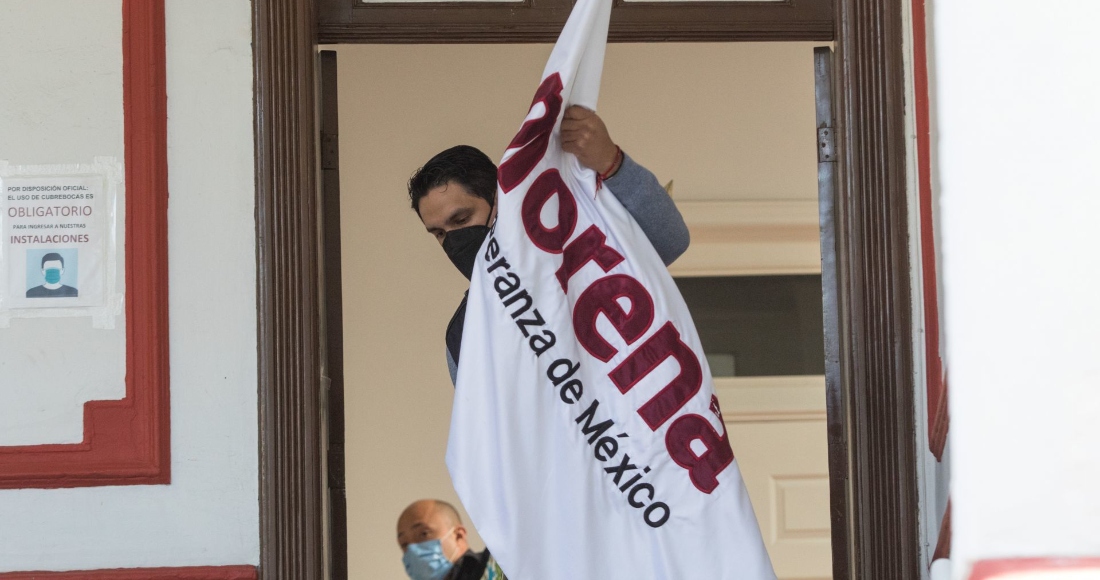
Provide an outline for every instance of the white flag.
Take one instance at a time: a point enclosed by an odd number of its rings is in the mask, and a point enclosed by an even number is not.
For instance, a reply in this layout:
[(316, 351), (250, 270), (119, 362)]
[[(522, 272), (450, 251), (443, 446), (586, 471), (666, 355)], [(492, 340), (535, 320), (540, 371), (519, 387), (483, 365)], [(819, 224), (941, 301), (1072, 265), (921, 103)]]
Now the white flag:
[(563, 110), (574, 103), (595, 109), (612, 0), (579, 0), (550, 57), (530, 111), (500, 164), (497, 195), (498, 218), (476, 262), (468, 299), (447, 458), (455, 489), (487, 546), (511, 580), (775, 579), (725, 428), (698, 335), (682, 297), (654, 248), (629, 214), (605, 186), (597, 191), (596, 175), (561, 150), (560, 121)]

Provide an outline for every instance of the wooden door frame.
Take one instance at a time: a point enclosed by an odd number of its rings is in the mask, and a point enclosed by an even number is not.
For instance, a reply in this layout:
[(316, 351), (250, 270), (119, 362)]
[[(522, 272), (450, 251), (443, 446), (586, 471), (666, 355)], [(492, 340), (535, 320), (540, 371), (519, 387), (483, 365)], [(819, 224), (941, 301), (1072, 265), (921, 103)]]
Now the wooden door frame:
[[(495, 2), (432, 0), (409, 2), (346, 0), (317, 0), (318, 41), (323, 44), (358, 43), (555, 43), (575, 0), (513, 0), (506, 5)], [(835, 0), (799, 0), (731, 2), (690, 0), (664, 1), (612, 0), (613, 8), (607, 37), (610, 42), (716, 41), (829, 40), (833, 34)]]
[[(836, 394), (844, 428), (830, 430), (834, 578), (907, 580), (920, 578), (913, 365), (904, 121), (903, 3), (897, 0), (836, 0), (834, 25), (837, 140), (836, 255), (840, 385)], [(316, 11), (313, 0), (253, 0), (255, 109), (258, 331), (260, 442), (260, 571), (263, 579), (322, 579), (324, 575), (323, 486), (320, 371), (321, 367), (320, 223), (317, 180), (318, 136), (315, 115)]]
[(324, 556), (321, 408), (321, 324), (319, 237), (315, 104), (314, 8), (310, 0), (252, 0), (256, 186), (259, 438), (260, 576), (265, 579), (308, 580), (324, 578)]

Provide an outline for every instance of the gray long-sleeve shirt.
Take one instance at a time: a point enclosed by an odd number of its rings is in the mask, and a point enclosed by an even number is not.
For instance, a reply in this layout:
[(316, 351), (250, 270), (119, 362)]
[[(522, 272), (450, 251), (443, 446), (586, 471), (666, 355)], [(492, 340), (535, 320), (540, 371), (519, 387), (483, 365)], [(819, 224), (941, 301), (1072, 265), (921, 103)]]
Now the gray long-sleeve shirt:
[[(690, 240), (688, 229), (679, 211), (671, 198), (653, 174), (624, 153), (620, 169), (604, 182), (634, 219), (652, 244), (666, 266), (670, 265), (687, 250)], [(445, 349), (452, 385), (457, 381), (457, 363), (449, 348)], [(462, 325), (466, 301), (464, 297), (451, 324)], [(457, 334), (461, 337), (461, 325)]]

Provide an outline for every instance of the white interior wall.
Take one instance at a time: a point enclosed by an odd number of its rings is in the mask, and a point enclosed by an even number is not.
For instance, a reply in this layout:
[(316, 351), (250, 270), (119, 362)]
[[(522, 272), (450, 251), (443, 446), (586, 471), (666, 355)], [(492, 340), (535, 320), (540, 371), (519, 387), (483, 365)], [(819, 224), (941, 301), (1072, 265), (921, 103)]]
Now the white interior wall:
[[(926, 296), (924, 290), (924, 244), (929, 242), (923, 238), (921, 227), (921, 179), (918, 166), (919, 161), (915, 83), (916, 38), (914, 34), (913, 8), (914, 0), (904, 0), (902, 4), (905, 72), (906, 162), (908, 229), (910, 233), (909, 256), (912, 273), (910, 284), (912, 316), (913, 375), (916, 436), (919, 510), (920, 511), (922, 576), (927, 578), (949, 499), (949, 444), (939, 460), (931, 453), (929, 435), (928, 386), (925, 311), (926, 305), (932, 300), (942, 300), (942, 295)], [(933, 181), (932, 188), (934, 214), (938, 201), (938, 187)], [(938, 253), (940, 249), (938, 240), (932, 239), (934, 251)], [(943, 263), (937, 255), (937, 267)], [(939, 275), (937, 284), (943, 280)], [(942, 327), (941, 323), (941, 346), (942, 350)]]
[(1100, 355), (1100, 171), (1100, 72), (1095, 53), (1100, 4), (1087, 0), (1036, 3), (1019, 0), (942, 0), (935, 3), (934, 22), (939, 177), (941, 181), (946, 329), (951, 377), (953, 532), (954, 577), (964, 578), (970, 565), (981, 558), (1100, 555), (1100, 450)]
[[(0, 17), (0, 69), (4, 80), (0, 81), (0, 158), (12, 165), (60, 164), (91, 164), (95, 156), (111, 156), (122, 162), (124, 155), (122, 91), (122, 31), (119, 2), (80, 2), (49, 0), (41, 2), (8, 2), (4, 7), (19, 5), (18, 18)], [(86, 401), (121, 399), (125, 394), (125, 314), (117, 316), (115, 329), (93, 329), (90, 318), (15, 318), (9, 327), (0, 327), (0, 445), (24, 445), (54, 443), (79, 443), (83, 437), (83, 408)], [(121, 267), (115, 280), (120, 290), (126, 285)], [(120, 219), (118, 237), (120, 248), (124, 229)], [(15, 256), (0, 256), (4, 264)]]
[[(941, 357), (941, 369), (949, 375), (950, 369), (945, 355), (948, 343), (945, 320), (944, 261), (942, 235), (943, 230), (941, 205), (942, 187), (938, 171), (939, 163), (938, 132), (937, 65), (935, 47), (936, 32), (932, 21), (935, 15), (936, 7), (934, 0), (925, 0), (925, 23), (928, 76), (930, 144), (929, 154), (931, 167), (930, 175), (932, 200), (933, 245), (937, 270), (937, 290), (940, 323), (938, 331)], [(939, 528), (947, 509), (950, 498), (951, 460), (952, 449), (951, 438), (948, 437), (940, 461), (936, 461), (930, 453), (925, 457), (926, 467), (933, 480), (928, 486), (932, 500), (929, 505), (930, 509), (925, 511), (925, 522), (936, 526), (927, 537), (939, 540)], [(926, 547), (927, 557), (931, 558), (936, 546), (932, 544)], [(928, 516), (935, 517), (935, 524), (928, 520)], [(951, 397), (949, 381), (947, 397)], [(927, 411), (927, 400), (923, 405)], [(924, 437), (928, 437), (926, 428)]]
[[(167, 0), (167, 87), (168, 93), (170, 345), (172, 428), (172, 485), (135, 486), (45, 490), (0, 490), (0, 571), (112, 568), (116, 567), (257, 564), (259, 558), (253, 120), (250, 3), (246, 0)], [(4, 13), (30, 35), (22, 46), (4, 44), (0, 112), (0, 157), (15, 163), (89, 163), (91, 155), (112, 154), (122, 158), (121, 103), (82, 98), (83, 86), (68, 86), (65, 74), (18, 77), (11, 67), (34, 69), (36, 61), (53, 62), (59, 49), (75, 72), (104, 69), (104, 84), (117, 85), (122, 74), (97, 51), (82, 51), (79, 42), (53, 46), (50, 30), (115, 42), (121, 30), (121, 2), (83, 2), (76, 0), (5, 0)], [(65, 101), (56, 118), (41, 114), (41, 101), (55, 98), (60, 90)], [(30, 384), (35, 377), (7, 369), (0, 374), (2, 385)], [(117, 353), (91, 362), (88, 372), (110, 371), (118, 366)], [(31, 341), (25, 349), (44, 348), (42, 341)], [(6, 351), (0, 351), (0, 366), (10, 360)]]

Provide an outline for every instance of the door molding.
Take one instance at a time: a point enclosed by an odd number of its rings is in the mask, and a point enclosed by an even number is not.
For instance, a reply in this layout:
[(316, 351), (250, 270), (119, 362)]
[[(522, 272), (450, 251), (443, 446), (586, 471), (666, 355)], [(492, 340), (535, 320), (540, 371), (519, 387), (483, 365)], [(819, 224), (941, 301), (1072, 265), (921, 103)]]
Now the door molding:
[[(553, 43), (557, 38), (572, 8), (573, 0), (517, 0), (513, 1), (455, 0), (404, 1), (368, 0), (318, 0), (318, 39), (321, 44), (338, 43)], [(769, 2), (614, 0), (608, 39), (613, 42), (685, 41), (694, 42), (802, 40), (832, 40), (834, 0), (788, 0)]]
[[(847, 505), (842, 513), (834, 503), (834, 519), (847, 513), (847, 578), (913, 580), (920, 579), (920, 540), (918, 511), (913, 359), (905, 153), (902, 3), (894, 0), (838, 0), (836, 18), (835, 102), (837, 123), (838, 185), (836, 200), (836, 253), (839, 315), (839, 362), (847, 430)], [(834, 545), (834, 557), (840, 555), (840, 547)]]
[[(833, 541), (835, 578), (908, 580), (920, 578), (912, 359), (903, 105), (902, 3), (889, 0), (836, 0), (833, 27), (836, 49), (835, 82), (838, 160), (836, 255), (837, 259), (838, 345), (845, 432), (839, 434), (848, 464), (831, 466), (834, 481), (847, 480), (843, 490), (833, 490), (832, 523), (845, 525), (847, 539)], [(253, 0), (256, 149), (261, 527), (261, 576), (267, 578), (323, 578), (322, 480), (320, 398), (319, 205), (317, 201), (314, 65), (317, 28), (313, 0)], [(509, 32), (501, 27), (496, 33), (505, 40)]]
[(252, 2), (256, 189), (260, 492), (260, 578), (306, 580), (323, 578), (323, 502), (321, 440), (319, 242), (316, 173), (314, 10), (311, 0), (256, 0)]

